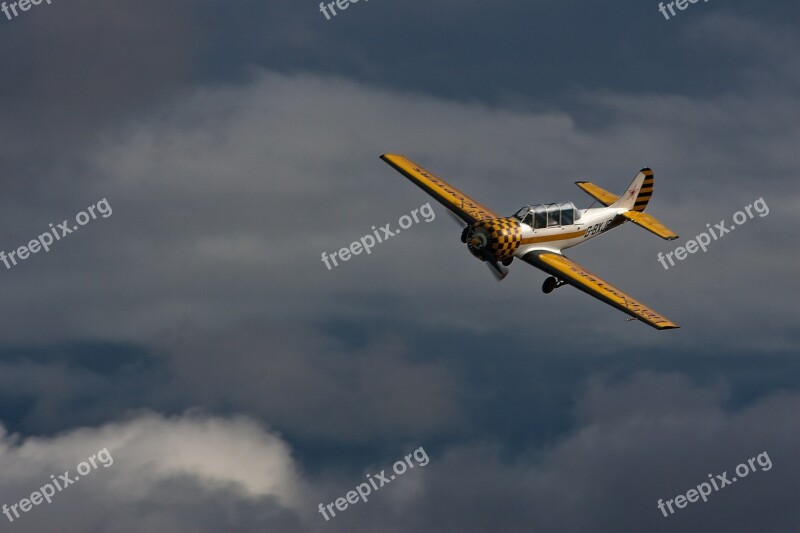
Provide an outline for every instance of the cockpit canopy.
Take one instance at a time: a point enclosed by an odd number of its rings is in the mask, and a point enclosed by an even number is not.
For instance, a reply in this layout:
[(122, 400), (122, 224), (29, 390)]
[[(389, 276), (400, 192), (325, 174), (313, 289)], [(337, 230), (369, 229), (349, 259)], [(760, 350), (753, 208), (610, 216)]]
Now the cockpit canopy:
[(521, 222), (530, 226), (535, 229), (575, 224), (581, 217), (581, 212), (570, 202), (566, 202), (558, 204), (554, 203), (548, 204), (541, 204), (523, 207), (513, 216)]

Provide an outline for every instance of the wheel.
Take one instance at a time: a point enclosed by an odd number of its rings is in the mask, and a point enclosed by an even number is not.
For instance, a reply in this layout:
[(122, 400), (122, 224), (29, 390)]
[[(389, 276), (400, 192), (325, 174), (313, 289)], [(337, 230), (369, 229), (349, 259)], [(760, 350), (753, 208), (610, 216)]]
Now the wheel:
[(504, 266), (510, 266), (513, 260), (513, 257), (501, 261)]
[(542, 289), (545, 294), (549, 294), (558, 286), (558, 282), (556, 278), (551, 276), (545, 280), (543, 284)]

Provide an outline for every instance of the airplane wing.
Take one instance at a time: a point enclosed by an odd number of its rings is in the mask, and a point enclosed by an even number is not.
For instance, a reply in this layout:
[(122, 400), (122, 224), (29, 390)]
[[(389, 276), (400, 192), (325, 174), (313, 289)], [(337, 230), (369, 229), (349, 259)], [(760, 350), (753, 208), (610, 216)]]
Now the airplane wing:
[(673, 329), (679, 326), (645, 306), (564, 256), (550, 251), (542, 250), (535, 250), (526, 254), (522, 259), (532, 265), (572, 285), (582, 291), (644, 322), (657, 329)]
[(400, 155), (392, 154), (385, 154), (379, 157), (424, 190), (466, 223), (471, 224), (479, 220), (490, 218), (501, 218), (498, 214), (491, 211), (434, 175), (425, 170), (412, 161)]
[(678, 238), (678, 235), (673, 232), (652, 216), (643, 212), (633, 211), (629, 211), (622, 213), (622, 216), (636, 224), (666, 240), (673, 240)]

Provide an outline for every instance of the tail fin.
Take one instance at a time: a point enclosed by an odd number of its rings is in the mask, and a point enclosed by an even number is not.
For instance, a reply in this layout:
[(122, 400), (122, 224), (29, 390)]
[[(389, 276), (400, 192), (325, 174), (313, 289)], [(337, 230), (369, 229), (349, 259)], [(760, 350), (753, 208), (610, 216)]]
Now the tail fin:
[(649, 214), (643, 213), (652, 195), (654, 182), (653, 172), (648, 168), (644, 168), (637, 175), (629, 187), (611, 207), (618, 207), (628, 209), (622, 216), (649, 231), (666, 240), (673, 240), (679, 237), (675, 233)]
[(651, 197), (653, 190), (654, 179), (652, 170), (648, 168), (643, 168), (637, 175), (626, 190), (610, 207), (617, 208), (622, 208), (643, 213)]

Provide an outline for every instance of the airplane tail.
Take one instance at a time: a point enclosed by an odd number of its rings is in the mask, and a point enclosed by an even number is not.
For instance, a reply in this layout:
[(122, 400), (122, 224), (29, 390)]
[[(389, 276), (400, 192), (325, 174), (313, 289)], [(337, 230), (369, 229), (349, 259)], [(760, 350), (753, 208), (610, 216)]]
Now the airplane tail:
[(627, 210), (621, 216), (664, 239), (669, 240), (677, 239), (678, 235), (670, 230), (654, 217), (644, 211), (652, 195), (654, 182), (653, 172), (648, 168), (644, 168), (637, 175), (623, 194), (618, 197), (594, 184), (589, 182), (575, 182), (578, 186), (605, 206)]
[(652, 170), (647, 167), (640, 171), (626, 190), (610, 207), (615, 207), (629, 209), (621, 216), (666, 240), (673, 240), (679, 238), (676, 234), (651, 215), (643, 213), (652, 195), (654, 183), (654, 176)]
[(619, 196), (615, 202), (610, 205), (610, 207), (617, 208), (622, 208), (638, 212), (644, 211), (652, 195), (654, 182), (654, 178), (652, 170), (648, 168), (643, 168), (637, 175), (623, 194)]

